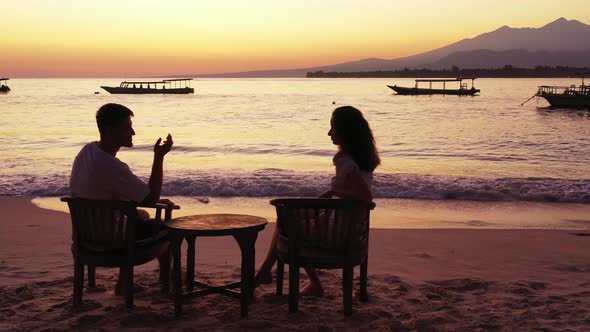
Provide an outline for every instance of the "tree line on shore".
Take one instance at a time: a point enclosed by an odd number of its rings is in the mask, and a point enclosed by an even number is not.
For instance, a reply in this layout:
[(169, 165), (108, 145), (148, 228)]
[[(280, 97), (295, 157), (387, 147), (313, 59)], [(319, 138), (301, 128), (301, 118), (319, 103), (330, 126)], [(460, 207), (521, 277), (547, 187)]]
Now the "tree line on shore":
[(503, 66), (505, 67), (489, 69), (482, 68), (470, 69), (462, 69), (454, 65), (449, 69), (436, 70), (423, 68), (421, 69), (414, 69), (404, 68), (403, 70), (385, 71), (342, 72), (327, 72), (321, 71), (307, 72), (306, 77), (309, 78), (435, 78), (458, 77), (497, 78), (531, 78), (540, 77), (549, 78), (574, 77), (581, 73), (590, 73), (590, 67), (576, 67), (558, 66), (554, 67), (548, 66), (537, 66), (533, 68), (521, 68), (510, 65)]

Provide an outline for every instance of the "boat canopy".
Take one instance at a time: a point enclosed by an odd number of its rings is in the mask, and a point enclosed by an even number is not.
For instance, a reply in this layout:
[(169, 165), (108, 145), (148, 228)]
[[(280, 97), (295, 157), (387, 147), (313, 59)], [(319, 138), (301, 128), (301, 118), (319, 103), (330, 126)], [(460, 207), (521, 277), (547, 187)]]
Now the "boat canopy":
[(156, 84), (160, 83), (160, 84), (164, 83), (173, 82), (187, 81), (191, 81), (194, 79), (190, 78), (185, 78), (183, 79), (167, 79), (159, 81), (125, 81), (122, 83), (135, 84)]
[(169, 79), (163, 80), (164, 82), (181, 81), (190, 81), (194, 79), (192, 78), (181, 78), (177, 79)]
[(590, 96), (590, 86), (584, 85), (574, 86), (576, 85), (566, 86), (549, 86), (543, 85), (545, 86), (538, 86), (538, 91), (536, 96), (543, 96), (544, 94), (557, 95), (586, 95)]
[(159, 85), (160, 86), (164, 86), (168, 85), (169, 86), (174, 85), (175, 88), (179, 85), (184, 86), (190, 86), (190, 81), (194, 80), (191, 78), (181, 78), (179, 79), (166, 79), (159, 81), (123, 81), (120, 85), (120, 87), (125, 87), (125, 88), (133, 86), (135, 88), (138, 84), (141, 88), (145, 85), (149, 86), (152, 85), (155, 87)]
[(415, 88), (418, 89), (419, 83), (428, 83), (429, 85), (429, 89), (432, 89), (432, 83), (442, 83), (443, 85), (443, 90), (446, 90), (446, 83), (449, 82), (459, 82), (459, 88), (460, 90), (464, 90), (468, 89), (467, 83), (464, 83), (461, 81), (466, 80), (471, 80), (471, 89), (475, 89), (474, 86), (474, 80), (478, 78), (474, 77), (458, 77), (460, 78), (456, 78), (452, 79), (451, 78), (439, 79), (416, 79), (415, 82)]
[(577, 86), (573, 84), (569, 86), (556, 86), (544, 85), (538, 86), (539, 91), (538, 94), (542, 91), (546, 93), (550, 93), (554, 94), (559, 93), (564, 93), (557, 91), (562, 90), (573, 92), (577, 91), (585, 92), (590, 90), (590, 85), (585, 85), (584, 80), (584, 76), (590, 76), (590, 72), (582, 72), (574, 74), (581, 76), (581, 85)]
[(460, 77), (462, 78), (457, 78), (449, 79), (451, 78), (445, 79), (416, 79), (415, 82), (453, 82), (465, 80), (473, 80), (478, 79), (475, 77)]

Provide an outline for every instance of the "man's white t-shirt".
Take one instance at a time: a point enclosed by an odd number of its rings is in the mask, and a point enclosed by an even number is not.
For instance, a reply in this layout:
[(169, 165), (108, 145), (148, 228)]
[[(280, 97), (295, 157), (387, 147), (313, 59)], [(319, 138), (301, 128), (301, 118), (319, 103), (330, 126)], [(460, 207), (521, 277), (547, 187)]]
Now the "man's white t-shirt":
[(72, 197), (79, 197), (91, 199), (118, 200), (142, 202), (149, 193), (149, 186), (132, 173), (127, 164), (114, 157), (100, 149), (98, 142), (91, 142), (84, 146), (75, 158), (71, 173), (70, 182), (70, 189)]

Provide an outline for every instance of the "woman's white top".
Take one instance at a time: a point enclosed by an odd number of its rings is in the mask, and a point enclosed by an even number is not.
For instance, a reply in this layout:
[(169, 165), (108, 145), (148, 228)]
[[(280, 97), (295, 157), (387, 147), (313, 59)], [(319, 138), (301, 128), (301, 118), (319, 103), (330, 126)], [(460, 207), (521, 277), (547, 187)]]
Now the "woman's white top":
[(362, 178), (370, 189), (373, 176), (373, 172), (364, 171), (360, 169), (358, 165), (347, 152), (338, 152), (333, 159), (333, 163), (335, 166), (336, 171), (336, 175), (332, 179), (332, 188), (337, 183), (342, 183), (342, 181), (346, 181), (348, 175), (358, 171)]

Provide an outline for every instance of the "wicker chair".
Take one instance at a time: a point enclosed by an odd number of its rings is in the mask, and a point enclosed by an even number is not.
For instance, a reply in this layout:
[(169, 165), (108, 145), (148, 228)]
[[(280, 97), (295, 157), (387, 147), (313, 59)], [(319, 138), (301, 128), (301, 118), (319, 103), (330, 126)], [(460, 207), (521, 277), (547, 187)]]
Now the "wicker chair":
[(277, 241), (278, 262), (277, 267), (277, 295), (282, 295), (284, 264), (289, 264), (289, 312), (298, 312), (299, 292), (299, 269), (302, 267), (343, 270), (343, 310), (346, 317), (352, 314), (352, 294), (353, 272), (354, 266), (360, 265), (360, 300), (367, 301), (367, 278), (370, 211), (374, 208), (375, 204), (356, 200), (319, 198), (315, 199), (295, 198), (275, 199), (269, 202), (276, 207), (278, 236)]
[[(141, 206), (133, 202), (109, 200), (96, 200), (68, 197), (62, 197), (60, 201), (67, 202), (70, 212), (72, 224), (72, 251), (74, 258), (74, 306), (79, 306), (82, 301), (84, 274), (84, 265), (88, 265), (88, 287), (95, 287), (95, 267), (121, 267), (127, 291), (125, 301), (128, 308), (133, 308), (133, 267), (146, 263), (169, 252), (169, 242), (164, 231), (160, 232), (156, 237), (136, 241), (134, 225), (138, 217), (137, 207), (150, 208), (156, 208), (156, 220), (162, 220), (162, 211), (165, 211), (164, 221), (170, 220), (172, 210), (180, 208), (177, 206), (171, 207), (164, 204), (158, 204), (147, 206)], [(166, 276), (162, 282), (163, 289), (168, 289), (168, 273), (162, 273)]]

